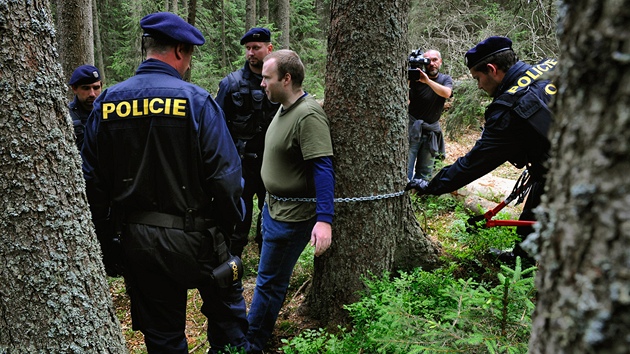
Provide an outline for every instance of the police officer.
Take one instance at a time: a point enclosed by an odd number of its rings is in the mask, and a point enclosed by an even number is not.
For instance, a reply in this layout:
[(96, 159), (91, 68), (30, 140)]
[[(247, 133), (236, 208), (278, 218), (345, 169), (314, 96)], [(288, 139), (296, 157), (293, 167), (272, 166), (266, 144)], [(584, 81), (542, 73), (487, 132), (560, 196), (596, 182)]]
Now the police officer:
[[(409, 181), (406, 190), (414, 190), (419, 194), (438, 195), (454, 191), (483, 176), (508, 161), (518, 168), (526, 167), (530, 175), (531, 187), (520, 220), (534, 220), (533, 210), (539, 203), (543, 192), (547, 168), (545, 164), (550, 146), (547, 134), (553, 118), (547, 105), (555, 89), (549, 81), (540, 79), (541, 73), (550, 70), (555, 64), (554, 60), (546, 61), (536, 68), (518, 60), (509, 38), (494, 36), (483, 40), (465, 54), (465, 60), (472, 76), (477, 82), (479, 88), (487, 92), (494, 99), (485, 111), (485, 123), (482, 135), (471, 150), (464, 156), (456, 160), (454, 164), (443, 168), (430, 182), (420, 179)], [(500, 259), (512, 262), (514, 257), (520, 256), (525, 265), (535, 264), (534, 260), (517, 244), (512, 252), (499, 255)], [(533, 231), (531, 227), (521, 227), (516, 230), (522, 240)]]
[[(224, 111), (228, 127), (242, 159), (243, 175), (245, 183), (242, 197), (245, 203), (246, 209), (244, 220), (237, 224), (235, 232), (231, 236), (231, 253), (240, 256), (248, 242), (248, 237), (252, 221), (254, 199), (256, 195), (258, 210), (262, 210), (265, 194), (265, 188), (260, 174), (265, 135), (268, 127), (280, 104), (270, 101), (261, 87), (263, 59), (274, 49), (271, 43), (271, 32), (265, 28), (252, 28), (241, 38), (240, 44), (245, 46), (246, 60), (243, 68), (229, 74), (220, 82), (216, 100)], [(259, 214), (257, 222), (255, 240), (260, 251), (262, 243)]]
[(95, 66), (89, 65), (82, 65), (75, 69), (68, 84), (72, 88), (74, 95), (74, 100), (69, 103), (69, 110), (73, 123), (77, 147), (80, 150), (83, 143), (85, 126), (88, 116), (92, 110), (95, 99), (100, 95), (102, 87), (102, 82), (100, 72)]
[[(201, 311), (208, 319), (208, 339), (211, 345), (210, 353), (215, 353), (230, 345), (248, 350), (246, 310), (240, 279), (233, 270), (236, 264), (229, 254), (225, 239), (242, 216), (240, 159), (229, 134), (221, 110), (207, 91), (181, 79), (190, 66), (194, 46), (204, 44), (205, 39), (199, 30), (172, 13), (160, 12), (145, 16), (140, 22), (147, 59), (138, 67), (135, 76), (104, 91), (94, 103), (94, 112), (88, 120), (83, 151), (83, 167), (89, 200), (95, 220), (104, 220), (111, 214), (115, 229), (121, 231), (125, 266), (124, 274), (130, 297), (133, 328), (143, 332), (148, 353), (188, 353), (185, 333), (187, 289), (197, 288), (204, 302)], [(219, 269), (228, 269), (226, 279), (215, 272)]]

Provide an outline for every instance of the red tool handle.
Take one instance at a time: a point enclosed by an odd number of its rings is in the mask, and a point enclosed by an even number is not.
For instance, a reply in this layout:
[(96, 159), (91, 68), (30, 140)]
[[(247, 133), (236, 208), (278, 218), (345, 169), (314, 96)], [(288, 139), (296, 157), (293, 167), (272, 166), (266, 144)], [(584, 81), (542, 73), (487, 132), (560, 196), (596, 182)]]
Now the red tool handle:
[(532, 226), (536, 223), (535, 221), (517, 220), (487, 220), (485, 227), (504, 226)]

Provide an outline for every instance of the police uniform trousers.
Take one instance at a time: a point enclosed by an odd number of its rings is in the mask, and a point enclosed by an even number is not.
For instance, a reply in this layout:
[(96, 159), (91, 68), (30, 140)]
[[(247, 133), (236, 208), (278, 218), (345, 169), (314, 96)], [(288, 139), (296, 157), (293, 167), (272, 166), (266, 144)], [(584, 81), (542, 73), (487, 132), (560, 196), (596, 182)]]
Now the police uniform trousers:
[(228, 344), (249, 351), (249, 344), (245, 337), (248, 327), (246, 316), (246, 307), (242, 292), (242, 284), (239, 282), (228, 288), (221, 288), (216, 285), (211, 276), (212, 269), (217, 266), (218, 261), (214, 251), (213, 238), (205, 231), (186, 232), (182, 230), (130, 223), (126, 226), (123, 241), (126, 264), (125, 279), (129, 286), (128, 291), (131, 301), (131, 313), (134, 330), (140, 330), (144, 335), (148, 353), (188, 353), (185, 334), (187, 293), (188, 289), (197, 288), (203, 301), (201, 311), (208, 319), (208, 340), (211, 346), (209, 353), (216, 353)]
[[(247, 244), (253, 218), (254, 196), (257, 196), (257, 205), (259, 212), (263, 208), (266, 191), (260, 173), (262, 162), (262, 153), (260, 156), (254, 157), (245, 156), (242, 160), (242, 164), (244, 184), (242, 196), (245, 206), (245, 211), (244, 220), (236, 225), (235, 231), (230, 239), (230, 248), (231, 254), (241, 257), (243, 250)], [(262, 246), (261, 219), (261, 213), (259, 213), (256, 222), (256, 227), (255, 242), (257, 242), (259, 254)]]

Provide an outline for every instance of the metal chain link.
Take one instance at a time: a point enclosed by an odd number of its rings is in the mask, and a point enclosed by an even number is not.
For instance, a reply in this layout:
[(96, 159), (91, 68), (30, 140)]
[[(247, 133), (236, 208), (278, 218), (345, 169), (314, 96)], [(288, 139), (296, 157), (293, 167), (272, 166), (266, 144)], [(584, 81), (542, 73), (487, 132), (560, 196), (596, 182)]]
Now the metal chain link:
[[(367, 196), (359, 197), (354, 197), (334, 198), (334, 203), (345, 202), (357, 202), (377, 200), (389, 198), (396, 197), (403, 195), (405, 191), (402, 191), (380, 195)], [(281, 201), (309, 202), (313, 203), (317, 201), (316, 198), (303, 198), (285, 197), (281, 197), (270, 194), (270, 197), (276, 200)]]

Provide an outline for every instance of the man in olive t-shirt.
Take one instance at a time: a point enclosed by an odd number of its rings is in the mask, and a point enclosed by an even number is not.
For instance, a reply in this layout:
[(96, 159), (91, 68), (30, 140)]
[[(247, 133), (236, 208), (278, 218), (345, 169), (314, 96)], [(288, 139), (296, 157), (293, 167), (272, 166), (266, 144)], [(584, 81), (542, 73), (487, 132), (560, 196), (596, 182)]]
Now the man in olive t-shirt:
[(289, 50), (280, 50), (269, 54), (264, 60), (261, 85), (265, 90), (270, 101), (282, 103), (267, 131), (261, 174), (267, 193), (262, 219), (262, 232), (263, 242), (253, 299), (248, 316), (249, 328), (247, 337), (256, 353), (262, 351), (271, 335), (285, 296), (293, 269), (300, 255), (309, 241), (315, 248), (315, 256), (321, 255), (331, 245), (334, 192), (334, 174), (332, 164), (333, 149), (328, 120), (322, 108), (313, 98), (303, 91), (304, 67), (297, 54)]

